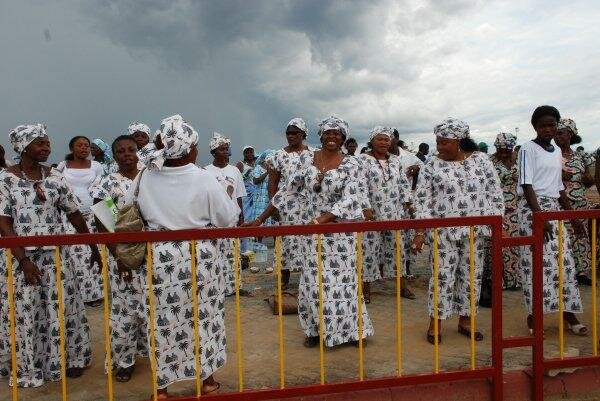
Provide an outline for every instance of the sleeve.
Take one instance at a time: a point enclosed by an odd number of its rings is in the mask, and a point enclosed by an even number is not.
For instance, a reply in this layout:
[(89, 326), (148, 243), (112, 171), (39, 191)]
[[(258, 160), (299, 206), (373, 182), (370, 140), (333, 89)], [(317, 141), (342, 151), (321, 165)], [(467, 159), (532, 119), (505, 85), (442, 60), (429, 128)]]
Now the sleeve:
[(357, 173), (357, 180), (359, 184), (359, 200), (361, 209), (363, 210), (372, 208), (369, 195), (368, 176), (370, 165), (366, 157), (362, 156), (357, 157), (356, 159), (359, 166)]
[(489, 197), (491, 209), (491, 215), (504, 215), (505, 209), (504, 198), (501, 183), (495, 167), (488, 157), (483, 157), (482, 164), (484, 165), (485, 183), (485, 194)]
[(203, 179), (200, 186), (208, 195), (208, 207), (211, 224), (218, 227), (231, 227), (236, 226), (240, 212), (240, 210), (236, 200), (231, 199), (227, 193), (223, 189), (221, 185), (213, 175), (209, 173), (205, 175), (207, 179)]
[(343, 187), (343, 192), (341, 197), (338, 201), (334, 203), (330, 211), (334, 215), (341, 220), (359, 220), (363, 219), (363, 215), (361, 201), (362, 200), (360, 179), (359, 172), (359, 166), (355, 161), (347, 171), (346, 181)]
[(236, 171), (237, 176), (236, 181), (236, 186), (235, 193), (238, 198), (247, 196), (247, 192), (244, 184), (244, 180), (242, 175), (237, 167), (234, 167)]
[(8, 184), (9, 180), (10, 182), (10, 177), (6, 177), (3, 173), (4, 179), (0, 181), (0, 215), (4, 216), (13, 217), (10, 192)]
[[(412, 202), (412, 186), (407, 177), (405, 172), (400, 163), (399, 164), (399, 183), (400, 199), (402, 203), (408, 203)], [(419, 160), (419, 165), (422, 170), (423, 167), (423, 162), (422, 164), (418, 158), (416, 159)]]
[(79, 210), (79, 204), (75, 196), (71, 190), (65, 179), (61, 174), (58, 179), (57, 186), (57, 190), (59, 195), (58, 204), (57, 203), (58, 208), (64, 212), (69, 215)]
[(259, 178), (263, 173), (264, 175), (265, 170), (262, 166), (258, 165), (257, 164), (253, 170), (253, 178)]
[(305, 187), (305, 178), (307, 173), (307, 169), (303, 162), (302, 156), (300, 160), (290, 171), (293, 171), (279, 191), (274, 196), (271, 201), (274, 207), (283, 212), (291, 212), (296, 208), (298, 204), (301, 204)]
[(527, 146), (523, 145), (519, 152), (519, 180), (518, 185), (521, 186), (527, 184), (532, 185), (535, 171), (535, 156), (533, 151)]
[(112, 185), (111, 175), (103, 177), (99, 180), (95, 181), (89, 188), (90, 195), (94, 199), (104, 199), (108, 197), (113, 197), (110, 190)]
[(280, 171), (279, 158), (279, 151), (277, 151), (269, 155), (265, 160), (266, 164), (273, 170), (278, 171)]
[(423, 219), (432, 218), (433, 203), (433, 168), (431, 162), (428, 162), (420, 172), (418, 178), (416, 190), (414, 195), (415, 217), (417, 219)]

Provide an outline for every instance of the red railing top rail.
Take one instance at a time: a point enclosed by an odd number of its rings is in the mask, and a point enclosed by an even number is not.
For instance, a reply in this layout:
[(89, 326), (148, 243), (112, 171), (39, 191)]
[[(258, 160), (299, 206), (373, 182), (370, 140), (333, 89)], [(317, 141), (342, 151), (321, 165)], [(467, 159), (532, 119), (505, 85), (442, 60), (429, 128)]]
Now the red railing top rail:
[(582, 219), (589, 219), (600, 218), (600, 209), (589, 209), (583, 210), (579, 210), (557, 211), (547, 211), (534, 213), (534, 221), (548, 221), (559, 220)]
[(0, 238), (0, 248), (14, 247), (55, 246), (81, 244), (118, 243), (170, 241), (185, 240), (201, 240), (221, 238), (263, 237), (289, 235), (304, 235), (334, 233), (376, 231), (437, 228), (448, 227), (489, 225), (501, 229), (502, 216), (473, 216), (467, 217), (409, 220), (403, 220), (346, 222), (316, 225), (316, 224), (289, 226), (242, 227), (228, 228), (213, 228), (166, 231), (152, 231), (117, 233), (76, 234), (62, 235), (28, 236), (4, 237)]

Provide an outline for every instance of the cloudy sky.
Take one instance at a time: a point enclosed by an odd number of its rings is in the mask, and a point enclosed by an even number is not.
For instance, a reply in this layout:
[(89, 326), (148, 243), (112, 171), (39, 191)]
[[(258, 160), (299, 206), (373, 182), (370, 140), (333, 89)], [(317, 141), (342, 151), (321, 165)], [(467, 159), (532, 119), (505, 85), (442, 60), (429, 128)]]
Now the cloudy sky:
[(110, 139), (125, 131), (131, 121), (144, 121), (155, 130), (162, 118), (178, 112), (201, 133), (201, 164), (210, 162), (206, 148), (213, 130), (232, 137), (236, 160), (243, 145), (253, 144), (260, 148), (283, 146), (285, 125), (293, 116), (303, 117), (310, 125), (309, 141), (316, 142), (315, 122), (333, 113), (349, 121), (352, 136), (362, 141), (374, 125), (394, 125), (408, 143), (433, 142), (432, 126), (449, 115), (469, 122), (474, 139), (491, 142), (499, 129), (519, 129), (520, 143), (533, 136), (528, 117), (537, 104), (551, 104), (576, 121), (587, 149), (600, 146), (600, 2), (593, 0), (552, 1), (432, 0), (373, 1), (229, 0), (200, 1), (188, 0), (88, 0), (0, 0), (0, 91), (3, 101), (0, 110), (1, 144), (8, 146), (8, 131), (20, 123), (39, 122), (47, 123), (55, 161), (65, 156), (68, 139), (76, 134)]

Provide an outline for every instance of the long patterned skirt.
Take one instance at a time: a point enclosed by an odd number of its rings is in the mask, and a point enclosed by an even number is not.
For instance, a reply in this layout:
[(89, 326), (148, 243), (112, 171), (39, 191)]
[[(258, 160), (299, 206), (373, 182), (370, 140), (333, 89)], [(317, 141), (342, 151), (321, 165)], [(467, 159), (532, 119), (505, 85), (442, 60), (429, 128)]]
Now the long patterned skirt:
[[(396, 251), (395, 232), (391, 231), (382, 231), (378, 232), (365, 232), (363, 239), (363, 282), (373, 282), (381, 278), (395, 278), (397, 273), (396, 258)], [(403, 248), (401, 253), (403, 261), (408, 256), (405, 251), (404, 242), (404, 237), (399, 245)], [(400, 271), (403, 276), (406, 272), (406, 263), (401, 263)], [(409, 234), (405, 230), (403, 236)]]
[[(156, 364), (157, 386), (162, 389), (175, 382), (195, 379), (196, 375), (194, 341), (195, 335), (193, 321), (193, 301), (190, 246), (188, 242), (179, 241), (153, 243), (153, 300), (155, 311), (154, 332), (156, 344), (156, 354), (151, 363)], [(224, 308), (224, 276), (222, 270), (222, 264), (218, 262), (217, 240), (196, 241), (197, 274), (198, 324), (200, 343), (201, 378), (205, 379), (226, 363), (226, 342)], [(142, 280), (146, 302), (146, 309), (149, 314), (148, 291), (148, 284), (145, 276)]]
[[(234, 240), (229, 238), (223, 238), (218, 240), (217, 245), (219, 256), (218, 261), (221, 265), (221, 270), (224, 276), (225, 296), (229, 296), (235, 293), (235, 271)], [(242, 280), (241, 261), (239, 267), (240, 280), (239, 281), (239, 288), (242, 289)]]
[[(330, 347), (359, 339), (358, 326), (358, 292), (356, 262), (356, 243), (354, 234), (324, 234), (322, 241), (322, 266), (324, 331), (324, 342), (326, 346)], [(298, 308), (300, 323), (307, 337), (319, 336), (319, 298), (317, 252), (317, 241), (316, 236), (311, 236), (303, 243), (302, 254), (307, 260), (306, 265), (302, 272), (299, 285)], [(360, 301), (362, 303), (363, 339), (374, 334), (374, 330), (361, 294)]]
[[(544, 241), (543, 252), (543, 307), (544, 313), (556, 312), (559, 308), (558, 301), (558, 225), (555, 221), (551, 221), (553, 235), (552, 239)], [(563, 264), (564, 268), (563, 299), (565, 312), (582, 313), (582, 307), (579, 290), (575, 275), (575, 265), (569, 236), (564, 234), (563, 251)], [(521, 270), (525, 305), (528, 312), (532, 314), (532, 251), (530, 246), (523, 246), (521, 250)], [(525, 199), (520, 198), (518, 208), (520, 227), (520, 234), (524, 236), (532, 235), (532, 213)], [(558, 200), (552, 198), (538, 197), (538, 203), (543, 211), (559, 210)]]
[[(287, 236), (283, 236), (281, 241), (282, 253), (282, 270), (288, 270), (294, 272), (302, 271), (306, 262), (306, 255), (304, 255), (298, 250), (303, 249), (308, 238), (304, 236), (297, 236), (289, 235)], [(281, 219), (280, 225), (287, 225), (304, 224), (297, 220), (296, 216), (286, 214), (282, 211), (279, 211)]]
[[(569, 236), (572, 240), (572, 248), (575, 267), (576, 275), (582, 275), (587, 277), (591, 277), (591, 244), (589, 236), (587, 235), (580, 237), (575, 234), (573, 228), (569, 222), (565, 222), (565, 227), (567, 228)], [(572, 200), (571, 205), (574, 210), (584, 210), (589, 208), (587, 199), (584, 198), (580, 200)]]
[[(14, 273), (17, 362), (17, 385), (21, 387), (39, 387), (46, 381), (57, 381), (61, 379), (61, 362), (58, 310), (58, 297), (56, 275), (55, 254), (53, 250), (27, 250), (26, 254), (32, 262), (36, 264), (42, 274), (41, 284), (33, 286), (26, 285), (23, 274), (15, 261), (13, 267)], [(77, 287), (74, 272), (67, 266), (63, 266), (62, 273), (67, 368), (74, 367), (84, 368), (91, 363), (91, 351), (88, 324), (82, 299)], [(10, 375), (11, 364), (10, 359), (10, 337), (0, 341), (0, 354), (6, 362), (0, 364), (3, 368), (0, 372), (0, 376)], [(8, 333), (8, 302), (4, 302), (7, 293), (5, 284), (0, 291), (3, 297), (2, 316), (7, 325), (2, 334)], [(1, 281), (6, 284), (6, 278)]]
[[(509, 248), (504, 248), (502, 253), (503, 267), (503, 289), (515, 290), (521, 288), (520, 255), (520, 247), (511, 247)], [(515, 209), (506, 209), (503, 219), (503, 230), (508, 233), (510, 237), (514, 237), (519, 236), (519, 228), (518, 211)], [(492, 280), (492, 265), (491, 242), (487, 240), (485, 247), (485, 257), (483, 271), (483, 280)]]

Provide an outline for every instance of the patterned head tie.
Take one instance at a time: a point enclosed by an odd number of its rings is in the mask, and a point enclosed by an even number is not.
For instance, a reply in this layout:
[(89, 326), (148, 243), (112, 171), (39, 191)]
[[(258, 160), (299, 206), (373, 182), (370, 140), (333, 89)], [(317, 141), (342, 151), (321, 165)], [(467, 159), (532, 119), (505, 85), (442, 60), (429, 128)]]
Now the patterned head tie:
[(496, 148), (507, 149), (512, 149), (516, 146), (517, 137), (511, 133), (504, 132), (500, 132), (496, 137), (495, 142), (494, 140), (494, 145)]
[(436, 136), (448, 139), (454, 139), (458, 140), (466, 138), (469, 136), (469, 127), (467, 123), (463, 121), (454, 118), (448, 117), (439, 124), (434, 127), (434, 133)]
[(135, 123), (130, 124), (128, 128), (129, 135), (133, 135), (136, 132), (141, 132), (146, 133), (150, 138), (151, 131), (149, 127), (146, 124), (138, 122), (133, 122)]
[(267, 149), (262, 152), (261, 152), (256, 161), (256, 164), (260, 165), (263, 162), (271, 155), (275, 152), (275, 151), (271, 149)]
[(196, 146), (199, 140), (199, 136), (192, 126), (185, 122), (180, 115), (175, 115), (161, 120), (160, 131), (160, 136), (164, 146), (161, 150), (156, 150), (148, 159), (150, 169), (155, 170), (161, 170), (166, 159), (178, 159), (187, 155), (192, 147)]
[(93, 145), (94, 143), (103, 153), (103, 157), (105, 162), (112, 160), (112, 151), (109, 145), (101, 139), (97, 138), (92, 141)]
[(391, 139), (393, 137), (393, 133), (394, 129), (390, 127), (378, 126), (376, 126), (371, 130), (369, 138), (369, 142), (373, 140), (376, 136), (381, 134), (386, 136)]
[(247, 145), (242, 148), (242, 153), (249, 149), (255, 150), (254, 149), (254, 147), (250, 145)]
[(321, 136), (325, 132), (331, 130), (336, 130), (340, 132), (344, 137), (348, 137), (349, 131), (348, 123), (344, 120), (334, 116), (331, 116), (321, 121), (318, 125), (319, 127), (318, 135)]
[(217, 132), (214, 132), (209, 145), (211, 151), (215, 150), (224, 144), (230, 145), (231, 142), (230, 139)]
[(571, 135), (578, 135), (578, 131), (574, 120), (567, 118), (563, 118), (565, 119), (561, 119), (558, 123), (557, 129), (560, 130), (564, 129), (568, 129), (571, 131)]
[(19, 155), (24, 151), (27, 146), (37, 138), (47, 136), (46, 130), (46, 126), (41, 124), (31, 124), (29, 125), (20, 125), (15, 128), (10, 132), (9, 137), (12, 145), (15, 152)]
[(286, 127), (286, 131), (290, 126), (294, 126), (301, 130), (302, 132), (307, 133), (307, 125), (305, 121), (301, 118), (293, 118), (293, 119), (289, 121)]

